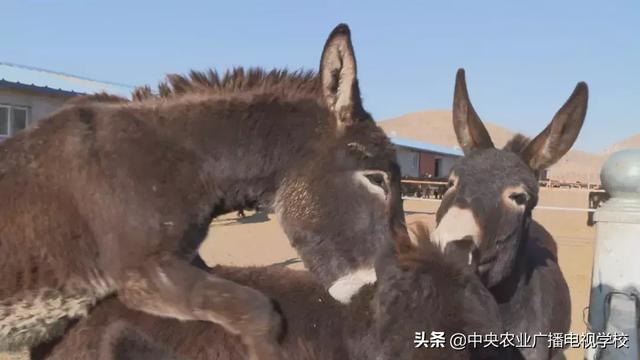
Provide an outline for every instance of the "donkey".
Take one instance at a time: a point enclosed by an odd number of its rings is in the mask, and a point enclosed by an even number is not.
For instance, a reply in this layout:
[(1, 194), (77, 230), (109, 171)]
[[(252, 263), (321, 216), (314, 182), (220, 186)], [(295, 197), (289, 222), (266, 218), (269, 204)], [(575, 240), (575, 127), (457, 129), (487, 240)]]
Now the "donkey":
[[(532, 336), (537, 333), (568, 332), (570, 323), (570, 301), (568, 287), (557, 263), (554, 240), (545, 238), (540, 225), (532, 221), (532, 212), (538, 201), (538, 173), (556, 162), (572, 147), (582, 126), (587, 110), (588, 88), (584, 82), (578, 83), (572, 95), (556, 114), (547, 128), (532, 140), (518, 134), (501, 149), (496, 149), (486, 129), (471, 104), (466, 85), (464, 69), (457, 71), (453, 105), (453, 124), (458, 141), (465, 155), (451, 170), (448, 187), (437, 213), (434, 240), (442, 246), (458, 239), (471, 239), (475, 245), (472, 260), (480, 277), (498, 302), (506, 330), (512, 333), (527, 333)], [(523, 353), (527, 359), (547, 359), (558, 349), (550, 349), (546, 342), (538, 341), (534, 349), (524, 348)], [(544, 241), (552, 241), (550, 247)]]
[[(401, 200), (391, 203), (389, 193), (399, 190), (399, 171), (393, 146), (363, 107), (357, 79), (356, 64), (348, 26), (341, 24), (332, 31), (323, 49), (319, 73), (235, 69), (222, 78), (216, 73), (192, 72), (189, 77), (174, 75), (160, 85), (160, 96), (142, 96), (131, 102), (113, 98), (85, 98), (70, 104), (0, 145), (0, 249), (8, 256), (0, 265), (0, 349), (31, 347), (62, 332), (69, 320), (83, 317), (97, 301), (115, 293), (128, 308), (180, 320), (200, 320), (218, 323), (231, 333), (241, 334), (252, 358), (277, 359), (278, 339), (283, 330), (282, 318), (270, 298), (256, 290), (198, 269), (190, 264), (207, 233), (211, 219), (251, 199), (263, 201), (276, 200), (285, 223), (296, 230), (292, 240), (304, 236), (318, 242), (318, 248), (340, 247), (343, 242), (356, 242), (352, 252), (332, 257), (332, 269), (322, 274), (327, 283), (346, 275), (346, 269), (372, 266), (373, 258), (364, 244), (390, 240), (393, 219), (403, 224)], [(341, 217), (341, 203), (323, 199), (335, 193), (339, 182), (341, 200), (358, 204), (358, 219), (349, 233), (342, 232), (349, 220)], [(298, 214), (287, 211), (288, 203), (317, 198), (313, 223), (300, 224)], [(303, 189), (295, 186), (299, 173), (313, 174), (317, 180)]]
[[(455, 256), (445, 255), (431, 242), (426, 231), (418, 231), (416, 243), (412, 243), (404, 228), (394, 232), (395, 241), (378, 259), (376, 266), (379, 278), (377, 283), (360, 287), (349, 304), (340, 303), (329, 295), (324, 287), (315, 280), (309, 272), (274, 266), (245, 268), (220, 266), (207, 270), (219, 277), (257, 289), (274, 298), (281, 307), (289, 329), (282, 343), (282, 358), (295, 360), (318, 359), (465, 359), (508, 354), (509, 349), (456, 351), (445, 344), (445, 348), (417, 347), (412, 341), (417, 331), (441, 331), (449, 335), (453, 333), (501, 333), (502, 329), (496, 301), (465, 262), (454, 261)], [(240, 359), (246, 357), (246, 350), (239, 338), (218, 325), (208, 322), (183, 322), (151, 315), (128, 308), (115, 298), (110, 298), (95, 307), (90, 316), (79, 321), (57, 344), (34, 355), (31, 359), (130, 359), (137, 353), (136, 359)], [(448, 252), (465, 251), (449, 247)]]

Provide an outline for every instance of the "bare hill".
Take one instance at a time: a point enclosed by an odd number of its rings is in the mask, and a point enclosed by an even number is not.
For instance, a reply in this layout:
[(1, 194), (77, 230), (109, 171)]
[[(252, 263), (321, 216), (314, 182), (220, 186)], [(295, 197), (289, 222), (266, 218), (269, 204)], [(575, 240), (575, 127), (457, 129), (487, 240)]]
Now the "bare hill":
[[(385, 130), (389, 136), (396, 136), (453, 148), (457, 147), (457, 142), (452, 125), (451, 112), (443, 110), (436, 110), (412, 113), (379, 122), (379, 126)], [(599, 172), (604, 156), (576, 150), (572, 150), (555, 165), (550, 168), (548, 175), (550, 179), (571, 182), (579, 181), (583, 182), (600, 183)], [(485, 124), (495, 145), (500, 148), (515, 134), (504, 128), (486, 121)]]
[(624, 140), (613, 145), (606, 150), (605, 149), (605, 154), (610, 154), (616, 151), (622, 150), (625, 149), (640, 149), (640, 134), (636, 134)]

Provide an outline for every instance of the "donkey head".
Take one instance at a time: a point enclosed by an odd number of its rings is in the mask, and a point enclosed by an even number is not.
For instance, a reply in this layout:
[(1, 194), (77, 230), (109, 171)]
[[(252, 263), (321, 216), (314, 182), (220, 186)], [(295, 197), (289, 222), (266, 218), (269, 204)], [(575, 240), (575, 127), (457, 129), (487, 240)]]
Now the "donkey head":
[(373, 265), (376, 250), (380, 244), (390, 241), (390, 229), (393, 222), (404, 224), (400, 191), (400, 172), (393, 145), (363, 108), (356, 73), (356, 63), (351, 42), (349, 28), (345, 25), (339, 25), (328, 38), (322, 55), (319, 78), (322, 90), (322, 105), (330, 125), (300, 164), (289, 172), (276, 196), (276, 207), (283, 229), (307, 266), (338, 300), (347, 301), (359, 286), (375, 280)]
[[(415, 234), (412, 241), (404, 229), (394, 233), (394, 246), (386, 249), (386, 253), (380, 256), (376, 268), (378, 272), (377, 293), (374, 301), (377, 331), (382, 348), (383, 358), (430, 359), (470, 359), (470, 353), (440, 348), (416, 348), (407, 344), (407, 340), (417, 331), (441, 331), (448, 337), (456, 333), (477, 334), (501, 333), (503, 328), (496, 301), (467, 263), (466, 259), (459, 261), (461, 257), (455, 255), (459, 252), (464, 253), (466, 248), (465, 240), (460, 241), (463, 245), (458, 248), (459, 242), (454, 242), (443, 252), (433, 243), (425, 225), (419, 224), (411, 230)], [(483, 358), (479, 350), (472, 358)]]
[(434, 237), (441, 247), (446, 247), (447, 243), (461, 239), (472, 240), (475, 246), (473, 260), (481, 277), (487, 286), (494, 286), (502, 280), (512, 271), (519, 248), (524, 245), (532, 211), (538, 201), (538, 173), (558, 161), (571, 147), (576, 139), (584, 121), (587, 109), (588, 89), (584, 82), (578, 83), (572, 95), (556, 114), (550, 124), (532, 141), (518, 134), (502, 149), (496, 149), (487, 131), (470, 102), (466, 86), (464, 71), (461, 69), (457, 72), (453, 106), (453, 124), (458, 141), (465, 155), (451, 170), (448, 189), (436, 216), (437, 226)]

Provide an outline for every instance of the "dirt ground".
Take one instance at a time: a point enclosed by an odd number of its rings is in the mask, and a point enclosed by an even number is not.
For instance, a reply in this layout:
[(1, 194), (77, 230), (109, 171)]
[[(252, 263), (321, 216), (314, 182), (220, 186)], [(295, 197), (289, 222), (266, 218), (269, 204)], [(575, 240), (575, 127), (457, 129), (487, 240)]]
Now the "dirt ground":
[[(257, 213), (246, 211), (247, 217), (243, 219), (238, 218), (233, 214), (214, 220), (210, 234), (201, 249), (202, 256), (209, 264), (250, 265), (263, 265), (277, 263), (297, 258), (295, 251), (291, 248), (274, 215), (261, 212)], [(557, 242), (560, 265), (570, 288), (572, 305), (572, 319), (571, 332), (580, 334), (586, 331), (583, 315), (584, 309), (588, 306), (595, 235), (595, 228), (587, 225), (587, 213), (582, 211), (567, 211), (536, 209), (533, 218), (543, 225), (554, 237)], [(542, 189), (539, 206), (548, 206), (586, 208), (588, 201), (586, 191), (574, 190)], [(434, 201), (423, 201), (407, 200), (404, 205), (408, 222), (424, 221), (432, 224), (438, 203)], [(568, 359), (583, 359), (583, 349), (568, 349), (565, 353)], [(4, 357), (0, 353), (0, 360), (10, 360), (25, 359), (24, 355), (15, 354), (11, 357)], [(294, 268), (303, 268), (299, 262), (288, 266)]]

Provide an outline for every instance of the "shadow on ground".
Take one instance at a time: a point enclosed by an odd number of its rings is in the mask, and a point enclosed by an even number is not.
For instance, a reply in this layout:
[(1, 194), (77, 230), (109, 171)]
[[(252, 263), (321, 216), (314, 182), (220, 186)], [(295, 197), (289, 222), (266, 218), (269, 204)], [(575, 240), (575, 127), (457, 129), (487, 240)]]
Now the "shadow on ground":
[(230, 217), (218, 218), (213, 220), (211, 226), (226, 226), (246, 224), (264, 223), (270, 221), (269, 213), (265, 211), (259, 211), (244, 217), (239, 216), (237, 217)]

